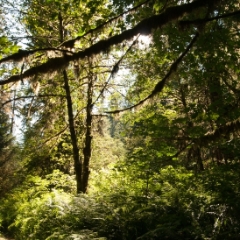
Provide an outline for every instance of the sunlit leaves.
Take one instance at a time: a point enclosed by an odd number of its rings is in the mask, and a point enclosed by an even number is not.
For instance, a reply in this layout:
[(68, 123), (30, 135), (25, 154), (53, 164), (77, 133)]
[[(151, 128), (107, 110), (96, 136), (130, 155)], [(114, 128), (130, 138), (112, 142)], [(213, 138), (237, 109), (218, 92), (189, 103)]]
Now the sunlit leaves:
[(17, 52), (17, 50), (20, 48), (16, 45), (15, 45), (11, 42), (9, 40), (7, 37), (8, 36), (1, 36), (0, 39), (0, 58), (4, 58), (3, 57), (11, 54)]

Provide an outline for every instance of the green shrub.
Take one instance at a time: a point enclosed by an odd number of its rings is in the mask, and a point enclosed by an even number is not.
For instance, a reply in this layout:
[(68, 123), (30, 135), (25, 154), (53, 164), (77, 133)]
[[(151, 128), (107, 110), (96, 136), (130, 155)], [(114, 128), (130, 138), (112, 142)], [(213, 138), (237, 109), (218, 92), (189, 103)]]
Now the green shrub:
[[(149, 179), (147, 192), (144, 184), (140, 181), (133, 184), (129, 183), (126, 175), (117, 173), (118, 178), (112, 184), (106, 180), (103, 188), (99, 185), (88, 194), (80, 194), (76, 196), (69, 192), (65, 192), (60, 187), (61, 181), (68, 176), (60, 176), (56, 172), (44, 179), (37, 177), (29, 177), (21, 188), (16, 189), (4, 199), (0, 207), (0, 215), (2, 230), (8, 229), (13, 233), (16, 240), (28, 240), (89, 239), (127, 240), (136, 239), (140, 240), (161, 239), (210, 239), (214, 240), (223, 239), (238, 239), (240, 230), (239, 214), (240, 210), (238, 203), (240, 199), (239, 182), (239, 173), (235, 170), (239, 165), (231, 165), (211, 169), (196, 175), (182, 168), (165, 167)], [(58, 175), (60, 182), (56, 181)]]

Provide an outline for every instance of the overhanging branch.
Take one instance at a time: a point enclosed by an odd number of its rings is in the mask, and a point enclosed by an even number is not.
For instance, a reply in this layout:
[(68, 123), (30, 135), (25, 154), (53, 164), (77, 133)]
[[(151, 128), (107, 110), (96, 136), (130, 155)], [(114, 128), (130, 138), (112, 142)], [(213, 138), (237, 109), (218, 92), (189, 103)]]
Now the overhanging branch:
[[(13, 101), (21, 100), (26, 99), (33, 98), (37, 96), (35, 95), (31, 96), (26, 96), (16, 97), (12, 99), (6, 101), (1, 104), (2, 106), (2, 107), (7, 104)], [(37, 95), (38, 98), (51, 97), (55, 97), (66, 98), (66, 97), (65, 95), (51, 94), (50, 95), (48, 94), (46, 95)]]
[(203, 142), (205, 144), (210, 142), (212, 141), (215, 141), (221, 138), (221, 136), (227, 136), (231, 133), (236, 132), (240, 130), (240, 118), (237, 119), (231, 122), (229, 122), (222, 126), (216, 129), (212, 132), (206, 133), (203, 137), (196, 141), (198, 143), (202, 145)]
[(117, 114), (118, 113), (128, 110), (130, 110), (143, 104), (148, 100), (153, 98), (156, 94), (161, 92), (170, 76), (176, 71), (178, 66), (181, 62), (184, 57), (189, 51), (193, 45), (196, 41), (199, 35), (197, 32), (196, 34), (190, 43), (185, 50), (177, 59), (171, 66), (168, 72), (162, 80), (158, 82), (153, 90), (147, 97), (140, 101), (136, 104), (130, 107), (123, 109), (112, 111), (106, 111), (105, 113)]
[(81, 36), (79, 36), (74, 39), (68, 40), (62, 43), (59, 47), (72, 48), (74, 47), (74, 44), (82, 38), (89, 34), (97, 31), (103, 28), (107, 25), (108, 25), (113, 22), (119, 19), (126, 14), (128, 14), (134, 11), (135, 11), (142, 6), (148, 3), (151, 0), (147, 0), (130, 9), (116, 16), (101, 24), (95, 28), (90, 30)]
[(200, 8), (208, 4), (209, 0), (196, 0), (190, 3), (167, 8), (163, 13), (144, 19), (131, 29), (127, 30), (120, 34), (112, 37), (106, 40), (102, 40), (88, 48), (82, 51), (80, 51), (71, 55), (67, 55), (63, 57), (59, 58), (53, 58), (46, 62), (41, 65), (31, 68), (27, 70), (21, 75), (16, 75), (12, 76), (6, 80), (0, 81), (0, 85), (18, 81), (22, 79), (29, 78), (37, 74), (45, 74), (50, 72), (54, 72), (60, 69), (64, 69), (68, 66), (69, 62), (87, 57), (104, 52), (108, 50), (113, 46), (119, 44), (125, 40), (129, 40), (138, 34), (147, 35), (151, 34), (152, 30), (163, 26), (172, 21), (176, 20), (181, 17), (185, 14), (188, 14), (199, 8)]
[(40, 49), (28, 50), (21, 50), (21, 48), (18, 52), (6, 57), (1, 59), (0, 62), (0, 64), (7, 62), (20, 62), (24, 59), (33, 54), (37, 52), (57, 51), (67, 54), (72, 54), (72, 52), (68, 50), (61, 49), (55, 48), (38, 48)]
[(192, 24), (197, 25), (208, 22), (215, 20), (221, 19), (233, 16), (240, 15), (240, 10), (233, 12), (224, 14), (217, 16), (214, 17), (201, 19), (189, 20), (180, 21), (179, 24), (183, 26), (186, 25), (190, 25)]
[(134, 45), (135, 45), (138, 40), (139, 34), (138, 36), (132, 43), (127, 50), (122, 56), (116, 63), (113, 67), (113, 68), (110, 75), (108, 79), (105, 83), (98, 96), (95, 101), (94, 101), (92, 105), (96, 105), (95, 104), (103, 94), (111, 79), (114, 75), (115, 74), (118, 72), (119, 66), (125, 57), (130, 51)]

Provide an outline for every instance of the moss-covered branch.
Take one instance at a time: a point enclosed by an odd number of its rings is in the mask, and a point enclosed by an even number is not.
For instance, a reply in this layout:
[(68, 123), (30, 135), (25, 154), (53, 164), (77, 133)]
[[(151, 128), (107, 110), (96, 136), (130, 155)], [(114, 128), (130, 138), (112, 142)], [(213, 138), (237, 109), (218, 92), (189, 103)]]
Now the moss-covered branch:
[(218, 128), (211, 132), (206, 133), (203, 137), (198, 140), (197, 142), (202, 144), (203, 143), (208, 143), (212, 141), (217, 141), (215, 140), (221, 139), (222, 136), (230, 136), (228, 135), (232, 133), (240, 130), (240, 118), (237, 119), (231, 122), (229, 122), (222, 126)]
[(240, 10), (239, 10), (237, 11), (236, 11), (228, 13), (213, 17), (209, 18), (207, 18), (191, 20), (180, 21), (179, 24), (182, 26), (186, 26), (187, 24), (187, 26), (192, 24), (194, 25), (198, 25), (203, 23), (210, 22), (212, 21), (221, 19), (230, 17), (240, 15)]
[(62, 43), (59, 47), (69, 48), (73, 48), (75, 43), (87, 35), (93, 33), (102, 29), (106, 26), (116, 21), (121, 18), (125, 15), (135, 11), (139, 8), (147, 4), (150, 0), (147, 0), (143, 2), (132, 8), (127, 10), (120, 14), (110, 19), (96, 27), (97, 28), (91, 29), (81, 36), (79, 36), (73, 39), (69, 40), (66, 41)]
[(163, 13), (144, 19), (131, 29), (127, 30), (120, 34), (112, 37), (106, 40), (102, 40), (88, 48), (82, 51), (80, 51), (71, 55), (66, 55), (63, 57), (53, 58), (46, 62), (41, 65), (26, 70), (23, 74), (11, 76), (10, 78), (1, 81), (0, 85), (2, 85), (13, 82), (19, 81), (22, 79), (29, 78), (37, 74), (44, 74), (66, 68), (69, 62), (79, 59), (82, 59), (88, 56), (105, 52), (115, 45), (119, 44), (125, 40), (129, 40), (138, 34), (147, 35), (151, 34), (151, 30), (162, 27), (168, 23), (176, 20), (186, 14), (192, 13), (195, 10), (205, 6), (208, 4), (208, 0), (196, 0), (191, 3), (167, 8)]
[(107, 113), (109, 113), (116, 114), (124, 111), (133, 109), (134, 108), (142, 105), (148, 100), (153, 98), (156, 94), (161, 92), (165, 85), (167, 81), (177, 69), (178, 66), (181, 62), (184, 57), (189, 51), (193, 45), (196, 41), (199, 35), (197, 32), (196, 34), (190, 43), (184, 51), (176, 60), (171, 66), (168, 72), (161, 81), (158, 82), (153, 90), (147, 97), (140, 101), (136, 104), (130, 107), (123, 109), (111, 111), (104, 112)]

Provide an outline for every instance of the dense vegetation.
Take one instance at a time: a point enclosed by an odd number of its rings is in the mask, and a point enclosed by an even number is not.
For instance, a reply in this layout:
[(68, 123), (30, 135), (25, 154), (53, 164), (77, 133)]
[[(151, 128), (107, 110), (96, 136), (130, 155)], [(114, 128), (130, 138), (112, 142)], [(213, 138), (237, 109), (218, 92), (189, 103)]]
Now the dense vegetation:
[(193, 1), (169, 0), (124, 1), (92, 0), (83, 1), (69, 0), (26, 0), (15, 2), (4, 0), (0, 5), (0, 86), (2, 107), (0, 113), (0, 233), (19, 240), (72, 239), (146, 240), (157, 239), (240, 239), (240, 198), (239, 99), (240, 87), (238, 83), (240, 75), (240, 0), (197, 0)]

